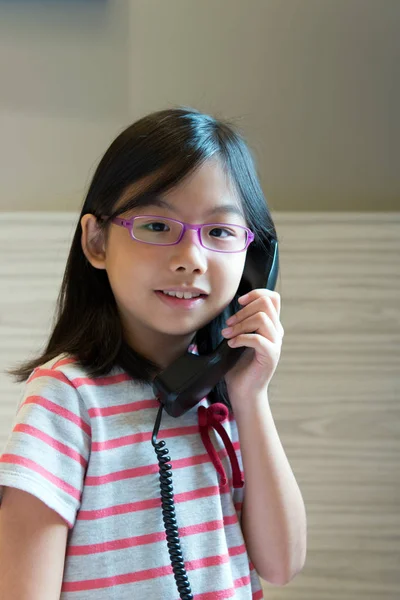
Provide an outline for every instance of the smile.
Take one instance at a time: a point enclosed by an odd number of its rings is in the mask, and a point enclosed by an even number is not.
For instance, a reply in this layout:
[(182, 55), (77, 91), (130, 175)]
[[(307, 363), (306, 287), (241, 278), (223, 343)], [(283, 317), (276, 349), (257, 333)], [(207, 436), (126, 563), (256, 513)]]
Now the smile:
[(206, 295), (200, 295), (196, 297), (188, 298), (181, 298), (174, 296), (168, 295), (161, 291), (155, 291), (155, 293), (162, 302), (168, 306), (176, 308), (191, 309), (196, 308), (202, 305), (205, 301), (207, 297)]

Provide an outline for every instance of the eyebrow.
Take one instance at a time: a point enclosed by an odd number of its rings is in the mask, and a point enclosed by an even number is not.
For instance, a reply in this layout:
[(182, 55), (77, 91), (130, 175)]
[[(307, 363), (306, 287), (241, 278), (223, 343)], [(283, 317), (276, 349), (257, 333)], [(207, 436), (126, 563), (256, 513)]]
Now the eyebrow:
[[(239, 216), (244, 218), (243, 211), (237, 205), (228, 203), (216, 206), (207, 211), (205, 215), (207, 218), (219, 213), (223, 212), (228, 213)], [(171, 205), (169, 203), (158, 196), (152, 196), (146, 203), (145, 201), (145, 206), (151, 206), (167, 208), (176, 214), (177, 210)]]

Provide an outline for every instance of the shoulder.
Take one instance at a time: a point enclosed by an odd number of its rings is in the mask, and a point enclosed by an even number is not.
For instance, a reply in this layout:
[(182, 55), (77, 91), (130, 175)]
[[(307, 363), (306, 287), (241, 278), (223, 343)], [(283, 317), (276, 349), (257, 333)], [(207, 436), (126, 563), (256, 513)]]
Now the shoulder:
[(95, 387), (102, 387), (108, 383), (114, 382), (131, 380), (130, 376), (123, 370), (118, 367), (114, 367), (110, 372), (103, 376), (93, 377), (87, 368), (82, 365), (75, 357), (67, 354), (61, 354), (34, 369), (27, 380), (26, 385), (32, 387), (35, 383), (40, 386), (47, 385), (65, 389), (70, 388), (78, 393), (82, 387), (86, 386)]
[(74, 388), (78, 387), (74, 384), (74, 380), (80, 379), (88, 377), (88, 372), (78, 361), (75, 357), (67, 354), (61, 354), (42, 364), (34, 369), (30, 375), (26, 383), (29, 384), (36, 380), (49, 382), (52, 380), (62, 382)]
[(97, 414), (97, 410), (113, 405), (130, 403), (148, 398), (150, 391), (149, 385), (134, 380), (125, 370), (118, 366), (114, 366), (110, 371), (103, 375), (93, 376), (88, 369), (81, 364), (76, 358), (70, 355), (63, 354), (39, 366), (33, 371), (28, 379), (25, 395), (36, 395), (43, 396), (69, 408), (75, 412), (79, 412), (88, 419)]
[(31, 414), (38, 406), (53, 414), (57, 414), (73, 420), (73, 415), (78, 415), (88, 422), (89, 420), (84, 399), (80, 393), (77, 382), (88, 376), (86, 371), (73, 356), (62, 354), (40, 365), (33, 370), (25, 384), (18, 411), (21, 414)]

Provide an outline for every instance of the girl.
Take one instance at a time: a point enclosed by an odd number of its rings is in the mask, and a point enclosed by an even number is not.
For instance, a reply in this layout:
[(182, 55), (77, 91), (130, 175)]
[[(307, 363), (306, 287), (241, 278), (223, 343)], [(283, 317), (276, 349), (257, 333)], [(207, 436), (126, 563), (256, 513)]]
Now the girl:
[[(194, 110), (179, 108), (151, 114), (124, 130), (109, 147), (95, 172), (76, 229), (60, 293), (57, 320), (44, 354), (14, 371), (20, 381), (27, 381), (11, 434), (0, 462), (0, 598), (10, 600), (112, 600), (197, 598), (203, 600), (223, 598), (263, 599), (259, 576), (275, 585), (285, 585), (304, 567), (306, 549), (306, 519), (302, 497), (277, 434), (268, 401), (268, 387), (279, 360), (283, 335), (279, 293), (259, 288), (240, 298), (240, 285), (249, 244), (265, 247), (277, 236), (247, 145), (232, 127)], [(163, 412), (159, 437), (167, 440), (173, 471), (174, 501), (183, 559), (188, 581), (185, 593), (176, 586), (186, 575), (173, 574), (162, 519), (157, 459), (150, 440), (159, 405), (152, 383), (156, 375), (187, 351), (205, 355), (226, 337), (232, 347), (247, 347), (239, 361), (200, 403), (176, 419)], [(225, 446), (224, 438), (214, 432), (222, 426), (231, 441)], [(204, 227), (183, 229), (186, 223)]]

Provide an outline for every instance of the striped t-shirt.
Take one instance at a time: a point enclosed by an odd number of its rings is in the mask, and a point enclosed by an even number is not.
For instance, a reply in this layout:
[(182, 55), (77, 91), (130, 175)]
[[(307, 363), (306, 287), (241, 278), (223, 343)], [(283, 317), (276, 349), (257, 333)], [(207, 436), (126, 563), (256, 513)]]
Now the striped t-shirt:
[[(34, 370), (26, 385), (16, 416), (14, 426), (0, 460), (0, 502), (2, 486), (19, 488), (34, 495), (59, 514), (69, 526), (61, 600), (178, 600), (179, 596), (170, 562), (162, 518), (157, 457), (150, 441), (159, 406), (151, 384), (140, 384), (118, 367), (107, 376), (92, 379), (73, 358), (63, 355)], [(211, 427), (208, 433), (228, 480), (224, 485), (199, 432), (199, 406), (210, 407), (207, 397), (179, 418), (172, 418), (164, 410), (157, 441), (165, 440), (171, 458), (176, 515), (184, 561), (194, 598), (201, 600), (233, 598), (240, 600), (258, 600), (263, 598), (261, 583), (246, 551), (240, 521), (244, 487), (233, 487), (231, 462), (221, 436)], [(234, 447), (239, 466), (243, 470), (236, 422), (230, 414), (222, 424)]]

